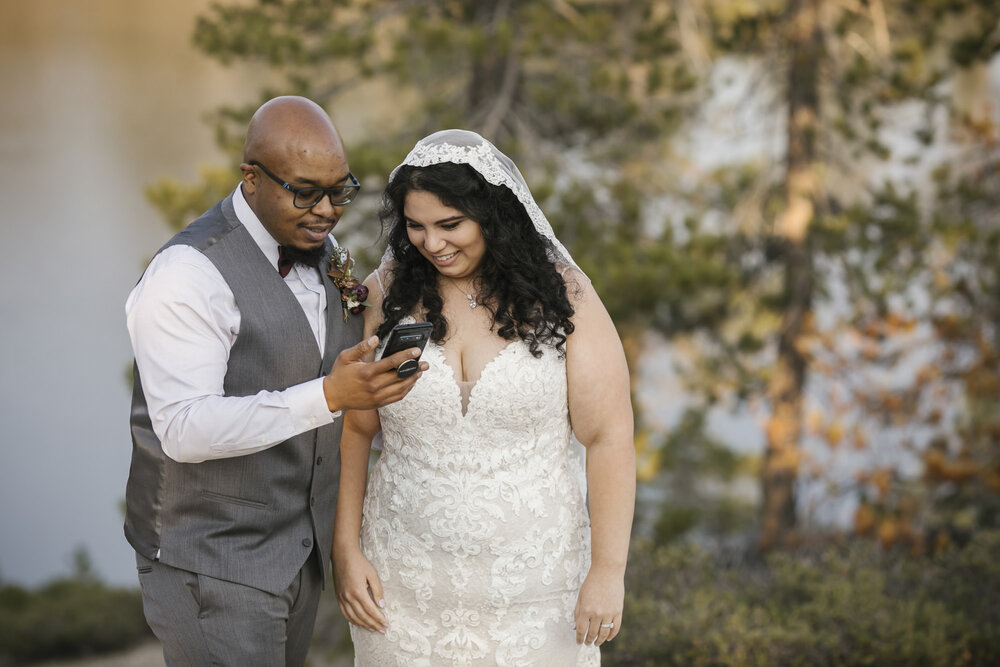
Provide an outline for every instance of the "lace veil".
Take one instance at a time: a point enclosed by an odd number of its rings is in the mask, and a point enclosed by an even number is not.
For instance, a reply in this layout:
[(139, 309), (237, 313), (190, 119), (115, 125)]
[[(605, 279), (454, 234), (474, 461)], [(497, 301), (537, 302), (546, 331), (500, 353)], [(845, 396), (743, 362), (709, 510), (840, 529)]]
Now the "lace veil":
[[(468, 164), (493, 185), (506, 187), (512, 191), (524, 207), (539, 234), (551, 241), (554, 251), (553, 261), (580, 269), (562, 243), (557, 239), (549, 222), (535, 201), (518, 168), (513, 161), (482, 136), (472, 131), (457, 129), (449, 129), (436, 132), (420, 140), (401, 163), (390, 173), (389, 182), (393, 180), (400, 167), (406, 165), (421, 167), (442, 163)], [(382, 259), (383, 264), (392, 260), (392, 251), (388, 249)]]

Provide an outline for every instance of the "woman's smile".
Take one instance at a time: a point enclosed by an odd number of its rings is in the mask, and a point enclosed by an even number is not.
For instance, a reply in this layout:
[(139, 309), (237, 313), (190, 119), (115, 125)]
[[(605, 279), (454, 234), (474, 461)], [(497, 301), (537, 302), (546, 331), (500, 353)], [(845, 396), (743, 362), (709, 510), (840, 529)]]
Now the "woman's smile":
[(457, 209), (444, 205), (437, 196), (427, 191), (415, 190), (405, 195), (404, 214), (407, 236), (415, 248), (445, 276), (455, 279), (471, 278), (478, 274), (486, 251), (486, 243), (479, 224)]

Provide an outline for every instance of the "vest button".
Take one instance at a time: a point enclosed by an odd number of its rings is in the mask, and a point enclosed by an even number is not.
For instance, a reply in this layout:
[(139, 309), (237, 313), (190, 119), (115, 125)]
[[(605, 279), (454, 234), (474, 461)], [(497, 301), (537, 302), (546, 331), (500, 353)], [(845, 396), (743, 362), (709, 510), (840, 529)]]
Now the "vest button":
[(321, 465), (323, 461), (323, 457), (322, 456), (318, 456), (316, 460), (316, 464), (317, 466)]
[(307, 548), (312, 546), (312, 541), (310, 538), (306, 538), (302, 540), (302, 545)]

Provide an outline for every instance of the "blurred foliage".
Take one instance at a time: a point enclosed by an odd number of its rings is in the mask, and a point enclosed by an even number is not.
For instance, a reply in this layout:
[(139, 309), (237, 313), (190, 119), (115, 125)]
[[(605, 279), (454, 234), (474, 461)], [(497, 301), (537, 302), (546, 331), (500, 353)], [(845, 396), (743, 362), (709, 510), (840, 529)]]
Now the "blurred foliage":
[(898, 552), (883, 552), (870, 542), (851, 540), (766, 556), (707, 552), (695, 546), (659, 546), (644, 540), (634, 542), (626, 584), (626, 603), (620, 635), (602, 648), (602, 664), (609, 666), (668, 666), (767, 665), (771, 667), (825, 665), (992, 665), (1000, 662), (1000, 608), (995, 604), (1000, 588), (1000, 532), (984, 530), (962, 549), (952, 548), (934, 556), (914, 557)]
[[(691, 393), (692, 411), (670, 434), (652, 433), (637, 413), (636, 443), (642, 480), (655, 488), (648, 523), (664, 541), (746, 528), (753, 499), (718, 492), (760, 462), (721, 459), (698, 414), (722, 405), (772, 417), (776, 406), (787, 405), (785, 423), (772, 419), (763, 429), (768, 438), (790, 440), (787, 505), (803, 483), (826, 483), (828, 495), (861, 497), (855, 528), (884, 543), (942, 544), (995, 522), (999, 484), (997, 427), (991, 412), (996, 363), (997, 127), (956, 107), (951, 88), (1000, 50), (1000, 4), (986, 0), (935, 0), (888, 3), (883, 0), (699, 0), (681, 3), (614, 0), (526, 0), (423, 2), (412, 0), (253, 0), (215, 3), (197, 23), (194, 44), (214, 59), (249, 64), (260, 74), (259, 95), (245, 105), (224, 107), (212, 116), (217, 141), (231, 161), (191, 186), (163, 180), (147, 192), (174, 227), (180, 227), (233, 188), (247, 119), (260, 102), (277, 94), (301, 94), (352, 113), (352, 96), (383, 100), (392, 110), (360, 137), (345, 137), (352, 166), (366, 186), (347, 219), (370, 219), (385, 177), (417, 139), (441, 127), (460, 126), (481, 131), (517, 161), (557, 233), (592, 280), (619, 328), (635, 379), (653, 330), (683, 352), (678, 369)], [(681, 144), (730, 84), (716, 76), (719, 64), (737, 60), (748, 85), (720, 124), (730, 137), (739, 107), (758, 106), (767, 120), (740, 130), (776, 150), (747, 159), (734, 156), (713, 168), (699, 168)], [(802, 242), (790, 242), (780, 224), (790, 209), (793, 166), (809, 176), (811, 213)], [(811, 147), (805, 158), (792, 156), (782, 121), (795, 99), (815, 118), (796, 138)], [(372, 224), (342, 233), (365, 270), (379, 260)], [(929, 184), (918, 170), (883, 168), (917, 163), (935, 147), (946, 162)], [(831, 461), (853, 457), (869, 462), (853, 479), (830, 479)], [(818, 39), (804, 41), (793, 34), (803, 10), (815, 10)], [(891, 135), (904, 109), (915, 109), (918, 121), (905, 127), (918, 149)], [(789, 384), (787, 366), (802, 377)], [(381, 85), (379, 98), (363, 87)]]
[[(919, 271), (911, 272), (913, 303), (864, 320), (858, 348), (876, 367), (911, 366), (910, 382), (897, 387), (857, 386), (848, 398), (868, 412), (880, 415), (884, 432), (903, 432), (897, 438), (905, 455), (920, 463), (920, 475), (904, 475), (888, 462), (860, 477), (863, 502), (855, 517), (856, 530), (877, 536), (884, 544), (899, 542), (921, 545), (930, 537), (933, 548), (968, 540), (977, 530), (1000, 527), (1000, 421), (995, 410), (1000, 393), (1000, 279), (996, 258), (1000, 255), (1000, 125), (965, 123), (962, 130), (975, 139), (959, 160), (936, 171), (934, 184), (939, 193), (930, 217), (929, 232), (920, 248)], [(883, 207), (892, 212), (901, 206)]]
[[(688, 93), (695, 79), (685, 69), (672, 12), (660, 3), (502, 1), (490, 4), (469, 0), (434, 3), (397, 0), (258, 0), (251, 2), (216, 3), (198, 20), (193, 40), (200, 50), (224, 63), (238, 61), (260, 67), (260, 95), (244, 105), (222, 107), (211, 118), (218, 144), (236, 165), (240, 156), (246, 123), (260, 103), (278, 94), (302, 94), (328, 107), (339, 105), (357, 114), (349, 102), (371, 81), (381, 83), (396, 114), (376, 114), (383, 122), (367, 129), (365, 137), (346, 137), (353, 171), (362, 177), (369, 198), (377, 194), (389, 172), (420, 137), (445, 127), (463, 127), (482, 132), (527, 169), (563, 170), (560, 150), (578, 145), (588, 157), (599, 153), (618, 161), (636, 155), (628, 146), (641, 145), (652, 154), (696, 100)], [(178, 215), (172, 201), (159, 201), (171, 221)], [(220, 197), (226, 188), (213, 190)]]
[(86, 656), (125, 649), (152, 637), (142, 612), (141, 594), (135, 589), (110, 588), (101, 583), (93, 571), (89, 555), (80, 548), (73, 556), (75, 570), (72, 576), (54, 581), (32, 591), (18, 586), (0, 583), (0, 665), (13, 665), (42, 660)]
[[(737, 454), (731, 447), (706, 433), (706, 412), (689, 408), (663, 443), (653, 450), (655, 476), (646, 480), (640, 469), (640, 481), (646, 482), (647, 490), (656, 490), (656, 501), (641, 502), (637, 519), (641, 534), (648, 534), (659, 544), (695, 540), (699, 542), (735, 540), (742, 543), (755, 526), (757, 509), (755, 503), (734, 493), (734, 483), (742, 477), (750, 477), (757, 473), (754, 459)], [(637, 444), (637, 455), (641, 461), (644, 457), (645, 443), (640, 440)]]
[[(951, 412), (936, 425), (947, 429), (952, 458), (961, 450), (957, 413), (975, 409), (967, 393), (954, 408), (915, 377), (901, 387), (914, 353), (952, 344), (947, 338), (926, 335), (922, 348), (913, 342), (911, 332), (939, 317), (919, 305), (927, 297), (953, 299), (965, 281), (933, 286), (936, 271), (976, 273), (971, 263), (949, 261), (947, 237), (968, 228), (967, 240), (988, 256), (992, 246), (987, 230), (997, 227), (997, 207), (980, 206), (980, 219), (971, 230), (955, 212), (977, 191), (996, 187), (996, 168), (965, 169), (966, 190), (953, 200), (943, 182), (928, 183), (925, 169), (885, 169), (887, 164), (914, 166), (924, 158), (899, 136), (909, 131), (921, 147), (934, 146), (947, 165), (975, 151), (996, 154), (996, 127), (966, 119), (956, 93), (960, 81), (1000, 51), (1000, 4), (978, 0), (927, 2), (836, 2), (829, 0), (707, 0), (688, 4), (698, 28), (688, 39), (701, 41), (710, 61), (736, 57), (750, 82), (743, 100), (785, 118), (785, 123), (766, 122), (744, 129), (747, 135), (785, 132), (785, 141), (773, 157), (729, 161), (688, 190), (689, 217), (712, 222), (731, 250), (729, 265), (738, 275), (711, 327), (700, 327), (699, 351), (686, 379), (707, 402), (754, 409), (763, 417), (768, 446), (763, 468), (764, 521), (794, 543), (793, 521), (804, 509), (795, 496), (805, 482), (828, 483), (830, 495), (869, 493), (871, 474), (902, 490), (907, 466), (927, 448), (926, 414)], [(867, 458), (870, 468), (853, 481), (830, 479), (831, 460), (852, 458)], [(944, 494), (922, 487), (919, 504), (926, 513)], [(997, 454), (980, 454), (982, 477), (992, 478)], [(789, 235), (786, 225), (794, 212), (805, 231), (801, 238)], [(892, 538), (904, 530), (897, 517), (886, 524), (881, 536)], [(977, 282), (972, 288), (980, 301), (991, 288)], [(688, 297), (694, 301), (717, 288), (709, 284)], [(771, 459), (781, 460), (779, 474), (770, 474)], [(915, 520), (908, 523), (914, 534), (925, 534)], [(979, 135), (962, 127), (978, 123)], [(982, 493), (975, 502), (996, 502)]]
[[(406, 149), (419, 138), (442, 127), (459, 125), (479, 130), (503, 144), (536, 136), (554, 139), (565, 145), (580, 137), (593, 138), (618, 132), (622, 126), (648, 128), (653, 139), (661, 135), (662, 115), (677, 109), (674, 70), (661, 60), (679, 51), (676, 28), (661, 3), (498, 1), (454, 0), (445, 3), (392, 0), (259, 0), (247, 3), (217, 3), (197, 22), (195, 45), (224, 63), (234, 60), (259, 64), (282, 74), (284, 83), (262, 91), (261, 101), (279, 92), (305, 95), (324, 103), (352, 94), (359, 83), (376, 77), (390, 83), (397, 99), (407, 100), (396, 126), (384, 128), (371, 144)], [(220, 144), (238, 153), (245, 122), (258, 103), (239, 108), (226, 107), (216, 116)], [(386, 173), (395, 163), (391, 155), (378, 164), (357, 165), (358, 171)]]
[(239, 170), (235, 168), (202, 168), (201, 173), (202, 181), (194, 186), (188, 186), (167, 177), (147, 187), (145, 194), (150, 203), (165, 217), (167, 223), (174, 231), (178, 231), (209, 209), (223, 196), (233, 190), (240, 177)]

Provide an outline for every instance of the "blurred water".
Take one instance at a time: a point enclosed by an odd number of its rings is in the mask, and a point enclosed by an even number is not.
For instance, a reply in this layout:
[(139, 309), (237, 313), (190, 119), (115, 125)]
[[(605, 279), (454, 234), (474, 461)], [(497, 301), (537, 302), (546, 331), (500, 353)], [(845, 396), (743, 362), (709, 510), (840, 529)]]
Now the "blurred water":
[(6, 253), (0, 268), (0, 426), (0, 579), (31, 585), (70, 571), (70, 553), (80, 545), (88, 550), (100, 575), (110, 583), (134, 584), (133, 556), (122, 535), (119, 502), (123, 496), (130, 446), (127, 428), (129, 389), (124, 375), (132, 357), (124, 325), (124, 300), (147, 258), (169, 235), (167, 227), (142, 197), (143, 185), (167, 175), (188, 181), (196, 179), (198, 165), (220, 161), (201, 116), (223, 101), (249, 99), (255, 87), (241, 88), (241, 70), (224, 70), (193, 50), (190, 41), (194, 17), (210, 0), (174, 0), (168, 4), (143, 0), (33, 0), (29, 4), (0, 0), (0, 245)]

